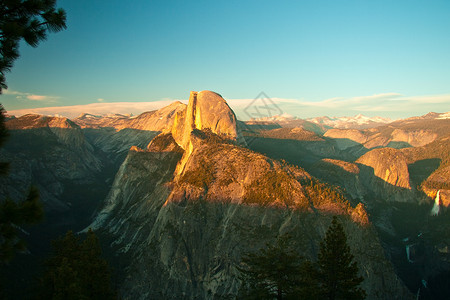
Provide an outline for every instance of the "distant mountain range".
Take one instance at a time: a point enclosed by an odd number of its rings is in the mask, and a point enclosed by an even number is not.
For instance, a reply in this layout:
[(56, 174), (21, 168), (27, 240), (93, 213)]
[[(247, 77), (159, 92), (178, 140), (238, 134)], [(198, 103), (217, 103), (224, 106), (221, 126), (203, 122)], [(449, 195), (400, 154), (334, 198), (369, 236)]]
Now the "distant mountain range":
[[(450, 218), (450, 113), (436, 113), (395, 121), (378, 117), (371, 118), (360, 115), (354, 117), (298, 119), (285, 115), (240, 122), (224, 98), (211, 91), (191, 92), (188, 103), (175, 102), (161, 108), (136, 115), (83, 113), (72, 119), (52, 116), (30, 115), (9, 118), (6, 124), (12, 136), (0, 151), (0, 160), (12, 162), (9, 177), (0, 177), (0, 196), (19, 200), (31, 183), (39, 188), (46, 211), (46, 221), (29, 232), (30, 253), (9, 268), (13, 274), (4, 285), (13, 290), (14, 298), (22, 298), (20, 282), (35, 275), (31, 271), (39, 269), (36, 258), (45, 256), (50, 240), (70, 229), (80, 232), (89, 227), (96, 230), (117, 273), (116, 279), (121, 297), (133, 299), (218, 299), (235, 297), (240, 286), (238, 268), (242, 255), (285, 233), (291, 234), (299, 244), (299, 250), (304, 257), (315, 260), (319, 243), (333, 215), (340, 218), (348, 235), (350, 246), (364, 278), (363, 286), (370, 299), (413, 299), (420, 288), (420, 299), (432, 299), (445, 294), (448, 280), (445, 274), (450, 270)], [(437, 216), (431, 214), (432, 209), (439, 212)]]
[[(298, 125), (302, 121), (306, 121), (317, 124), (326, 128), (351, 129), (367, 129), (385, 125), (394, 121), (389, 118), (377, 117), (370, 117), (360, 114), (350, 117), (332, 117), (324, 116), (304, 119), (304, 120), (289, 115), (286, 114), (282, 115), (253, 119), (249, 122), (258, 122), (277, 123), (285, 127)], [(436, 113), (432, 112), (422, 116), (408, 118), (411, 119), (446, 119), (450, 118), (450, 112), (442, 113)]]

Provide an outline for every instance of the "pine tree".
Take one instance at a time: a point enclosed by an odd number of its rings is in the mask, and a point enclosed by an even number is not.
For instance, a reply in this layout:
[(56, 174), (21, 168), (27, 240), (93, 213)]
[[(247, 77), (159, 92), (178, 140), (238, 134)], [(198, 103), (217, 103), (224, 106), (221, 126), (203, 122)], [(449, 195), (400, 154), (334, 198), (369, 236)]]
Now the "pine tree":
[[(2, 94), (3, 89), (7, 88), (6, 82), (5, 73), (11, 70), (13, 63), (19, 56), (19, 44), (22, 40), (32, 47), (37, 47), (40, 41), (45, 40), (48, 32), (56, 32), (66, 28), (66, 15), (64, 10), (55, 8), (56, 4), (56, 0), (6, 0), (0, 2), (0, 94)], [(0, 266), (10, 261), (16, 252), (24, 250), (24, 242), (19, 239), (18, 235), (18, 231), (23, 231), (21, 225), (34, 224), (42, 219), (43, 213), (42, 205), (39, 201), (39, 195), (36, 188), (31, 188), (25, 201), (17, 203), (9, 199), (0, 199)], [(4, 107), (0, 104), (0, 148), (6, 140), (8, 133), (5, 124)], [(5, 162), (0, 162), (0, 175), (7, 175), (9, 163)]]
[(331, 224), (327, 231), (325, 236), (320, 245), (320, 249), (318, 257), (318, 262), (320, 283), (320, 287), (324, 298), (332, 300), (337, 299), (364, 299), (367, 293), (358, 286), (364, 281), (362, 277), (358, 276), (358, 267), (347, 243), (347, 239), (342, 225), (338, 220), (336, 216), (334, 216)]
[(93, 231), (89, 230), (86, 239), (82, 241), (70, 231), (62, 238), (52, 242), (53, 254), (45, 263), (46, 269), (45, 273), (41, 279), (38, 298), (39, 299), (117, 299), (116, 295), (111, 286), (111, 273), (108, 265), (105, 259), (103, 259), (100, 245), (98, 239)]
[(31, 187), (27, 197), (25, 200), (18, 203), (8, 198), (4, 200), (0, 201), (0, 266), (1, 266), (9, 262), (14, 256), (16, 252), (24, 251), (26, 249), (24, 241), (19, 238), (19, 232), (24, 231), (21, 226), (35, 224), (42, 220), (44, 214), (42, 205), (39, 199), (39, 194), (36, 188)]
[[(6, 141), (9, 135), (9, 133), (6, 127), (5, 122), (5, 111), (2, 105), (0, 103), (0, 146), (1, 148)], [(5, 162), (0, 162), (0, 175), (7, 175), (9, 168), (9, 163)]]
[(22, 39), (29, 45), (33, 47), (37, 47), (40, 41), (46, 40), (48, 32), (57, 32), (66, 28), (66, 15), (64, 10), (55, 8), (56, 4), (56, 0), (9, 0), (0, 2), (0, 94), (2, 93), (2, 89), (7, 88), (5, 76), (5, 73), (11, 70), (13, 63), (19, 56), (19, 44)]
[(254, 252), (245, 255), (242, 260), (242, 265), (238, 268), (241, 273), (242, 286), (238, 298), (243, 299), (299, 299), (303, 296), (308, 295), (307, 299), (314, 299), (313, 293), (309, 287), (315, 287), (314, 281), (311, 278), (311, 264), (304, 261), (294, 248), (292, 239), (287, 234), (277, 239), (276, 243), (270, 244), (266, 244), (266, 247)]
[(115, 295), (111, 287), (111, 273), (107, 261), (102, 256), (102, 252), (98, 238), (90, 228), (86, 238), (81, 245), (81, 251), (82, 255), (81, 259), (83, 266), (83, 272), (85, 279), (85, 288), (88, 293), (88, 299), (112, 299)]

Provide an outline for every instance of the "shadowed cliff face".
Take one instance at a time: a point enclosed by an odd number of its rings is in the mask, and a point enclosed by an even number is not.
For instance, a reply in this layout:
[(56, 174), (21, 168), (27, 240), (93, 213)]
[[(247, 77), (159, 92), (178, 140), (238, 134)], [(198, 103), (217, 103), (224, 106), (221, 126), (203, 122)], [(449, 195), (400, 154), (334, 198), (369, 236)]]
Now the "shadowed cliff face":
[[(407, 299), (409, 295), (387, 261), (362, 205), (352, 208), (340, 193), (316, 181), (303, 169), (284, 164), (240, 146), (236, 142), (239, 138), (233, 113), (221, 97), (210, 92), (192, 94), (186, 111), (177, 114), (171, 133), (162, 133), (153, 140), (146, 149), (132, 148), (116, 176), (112, 188), (99, 214), (91, 226), (99, 232), (120, 269), (120, 287), (123, 295), (135, 299), (215, 299), (235, 296), (240, 285), (237, 268), (244, 253), (257, 249), (280, 234), (290, 232), (297, 240), (300, 254), (316, 260), (319, 242), (329, 224), (332, 215), (338, 214), (345, 224), (352, 249), (360, 265), (361, 273), (365, 278), (364, 287), (372, 299)], [(207, 104), (198, 104), (199, 99), (208, 99)], [(209, 97), (199, 97), (203, 93)]]
[(261, 155), (229, 143), (220, 143), (194, 137), (194, 149), (181, 175), (175, 175), (176, 164), (181, 161), (181, 150), (175, 142), (164, 143), (158, 139), (171, 141), (170, 135), (162, 135), (155, 138), (147, 150), (136, 149), (130, 152), (117, 175), (112, 189), (100, 214), (92, 225), (110, 245), (118, 264), (126, 267), (121, 275), (122, 294), (134, 299), (150, 299), (157, 297), (168, 299), (210, 299), (235, 295), (240, 285), (237, 268), (244, 253), (258, 248), (278, 235), (289, 232), (295, 236), (299, 244), (299, 252), (312, 259), (316, 258), (319, 242), (329, 223), (332, 214), (339, 214), (346, 225), (352, 249), (361, 267), (361, 274), (366, 277), (364, 287), (373, 299), (387, 297), (395, 299), (408, 298), (408, 293), (394, 274), (391, 266), (385, 259), (377, 238), (370, 226), (362, 226), (352, 221), (365, 213), (362, 207), (353, 209), (338, 197), (326, 196), (320, 199), (319, 186), (312, 186), (311, 177), (303, 170), (288, 166), (284, 166)]
[[(119, 115), (99, 117), (86, 114), (72, 121), (65, 118), (30, 115), (8, 121), (13, 136), (0, 152), (0, 159), (13, 162), (11, 175), (1, 182), (1, 191), (19, 199), (31, 182), (38, 183), (43, 201), (59, 212), (48, 215), (48, 223), (32, 229), (30, 238), (31, 252), (36, 253), (34, 245), (41, 247), (55, 237), (55, 228), (81, 229), (88, 224), (98, 202), (104, 200), (92, 224), (101, 234), (107, 250), (120, 271), (120, 288), (124, 296), (129, 298), (206, 299), (234, 296), (240, 284), (236, 267), (240, 262), (242, 254), (260, 247), (280, 234), (288, 232), (295, 236), (300, 254), (312, 259), (316, 259), (318, 244), (333, 214), (340, 215), (365, 280), (364, 287), (372, 299), (408, 298), (408, 294), (393, 272), (383, 253), (387, 254), (412, 291), (416, 292), (423, 279), (435, 274), (448, 258), (449, 233), (446, 211), (436, 217), (430, 217), (431, 206), (416, 204), (440, 192), (443, 207), (449, 204), (449, 154), (448, 121), (408, 120), (370, 130), (339, 131), (337, 138), (321, 135), (325, 131), (302, 121), (247, 125), (237, 124), (234, 114), (221, 96), (211, 91), (191, 92), (189, 105), (175, 103), (159, 110), (132, 117)], [(349, 206), (342, 194), (313, 178), (310, 174), (339, 186), (352, 198)], [(404, 237), (410, 237), (413, 242), (408, 244), (414, 264), (406, 261)], [(21, 266), (25, 274), (37, 260), (31, 258)], [(372, 227), (368, 222), (369, 217), (382, 239), (384, 252)], [(239, 127), (251, 142), (246, 149)], [(426, 251), (420, 252), (415, 242), (424, 244)], [(284, 158), (298, 168), (277, 160)], [(377, 149), (386, 146), (403, 149)]]
[(1, 161), (10, 161), (11, 171), (8, 176), (0, 178), (2, 184), (0, 190), (1, 195), (8, 195), (15, 200), (21, 199), (31, 184), (36, 185), (39, 189), (47, 210), (63, 211), (70, 209), (69, 199), (61, 199), (65, 191), (65, 187), (69, 185), (86, 184), (93, 182), (103, 166), (102, 162), (95, 154), (94, 148), (85, 138), (79, 126), (66, 118), (52, 117), (47, 117), (36, 115), (26, 115), (19, 118), (10, 120), (6, 124), (10, 131), (10, 137), (0, 151)]
[[(383, 148), (381, 149), (375, 149), (367, 153), (358, 159), (356, 162), (360, 164), (362, 169), (365, 182), (365, 185), (375, 191), (387, 200), (408, 201), (414, 201), (410, 184), (408, 168), (407, 162), (405, 156), (398, 150), (390, 148)], [(406, 195), (406, 193), (411, 192), (411, 196)]]

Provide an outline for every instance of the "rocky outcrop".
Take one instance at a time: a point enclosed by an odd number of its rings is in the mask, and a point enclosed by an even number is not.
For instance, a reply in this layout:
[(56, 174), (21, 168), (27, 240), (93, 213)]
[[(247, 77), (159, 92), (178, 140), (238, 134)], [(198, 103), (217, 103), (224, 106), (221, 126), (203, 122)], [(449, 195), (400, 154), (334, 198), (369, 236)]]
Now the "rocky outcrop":
[(278, 235), (289, 232), (298, 240), (302, 255), (316, 260), (318, 244), (328, 225), (332, 214), (340, 214), (350, 238), (351, 247), (361, 267), (361, 273), (366, 279), (364, 287), (372, 299), (379, 299), (378, 290), (394, 299), (408, 297), (408, 293), (394, 274), (390, 265), (385, 259), (376, 237), (368, 224), (367, 214), (361, 205), (353, 209), (333, 195), (319, 192), (323, 187), (314, 183), (305, 171), (278, 162), (223, 140), (213, 140), (216, 135), (195, 130), (191, 137), (194, 148), (181, 174), (177, 175), (175, 170), (181, 159), (181, 149), (169, 134), (156, 137), (147, 150), (131, 151), (117, 175), (114, 184), (103, 209), (92, 225), (109, 244), (114, 251), (116, 261), (127, 266), (121, 278), (121, 292), (128, 297), (135, 299), (151, 299), (157, 297), (167, 299), (214, 299), (218, 297), (234, 297), (240, 285), (238, 267), (243, 254), (260, 247)]
[(98, 116), (83, 114), (73, 121), (81, 126), (86, 137), (92, 144), (100, 149), (107, 155), (109, 159), (118, 163), (122, 163), (130, 147), (137, 146), (144, 149), (154, 137), (162, 132), (170, 132), (172, 129), (176, 113), (185, 111), (186, 105), (180, 102), (175, 102), (156, 111), (146, 112), (134, 117), (120, 115)]
[(318, 178), (332, 184), (342, 188), (350, 198), (360, 201), (364, 201), (364, 197), (367, 192), (360, 179), (360, 169), (357, 164), (335, 159), (322, 159), (314, 164), (310, 169), (312, 174)]
[(364, 180), (364, 184), (368, 190), (372, 191), (376, 194), (385, 199), (400, 201), (413, 201), (411, 196), (413, 192), (410, 183), (407, 160), (406, 158), (400, 150), (389, 148), (384, 148), (380, 149), (374, 149), (359, 158), (356, 162), (361, 165), (363, 173), (361, 176)]
[(240, 285), (238, 266), (244, 253), (261, 247), (267, 242), (286, 232), (291, 233), (299, 243), (300, 252), (305, 256), (315, 260), (319, 243), (333, 215), (338, 214), (343, 221), (349, 236), (352, 249), (361, 267), (361, 273), (366, 279), (364, 287), (372, 299), (379, 299), (379, 290), (393, 299), (408, 297), (408, 293), (394, 274), (368, 221), (367, 213), (362, 205), (352, 208), (339, 192), (317, 181), (302, 169), (277, 161), (238, 145), (240, 135), (236, 128), (235, 117), (224, 100), (217, 94), (210, 92), (192, 92), (186, 111), (177, 113), (171, 132), (158, 135), (146, 149), (132, 148), (116, 176), (112, 189), (99, 214), (91, 226), (96, 229), (109, 246), (120, 269), (124, 270), (120, 278), (121, 294), (132, 299), (214, 299), (224, 297), (235, 297)]
[(166, 131), (171, 129), (173, 124), (175, 114), (186, 109), (186, 105), (178, 101), (167, 106), (155, 111), (145, 112), (137, 116), (114, 115), (98, 116), (85, 113), (72, 120), (82, 128), (98, 129), (105, 128), (113, 128), (117, 131), (125, 129), (132, 129), (150, 131)]
[(374, 171), (374, 175), (390, 185), (401, 188), (410, 189), (409, 176), (406, 159), (400, 151), (390, 148), (386, 148), (382, 149), (376, 149), (369, 152), (358, 159), (356, 162), (366, 166), (372, 167)]
[(203, 130), (209, 130), (218, 135), (238, 142), (241, 138), (237, 128), (237, 121), (234, 113), (223, 98), (216, 93), (209, 91), (202, 91), (200, 92), (191, 92), (188, 105), (186, 111), (177, 113), (171, 132), (176, 142), (184, 149), (188, 149), (190, 141), (190, 134), (194, 129)]
[(3, 161), (9, 161), (11, 168), (9, 176), (0, 178), (2, 183), (0, 191), (1, 195), (7, 195), (15, 200), (22, 199), (30, 185), (35, 185), (39, 188), (41, 196), (47, 210), (65, 211), (70, 209), (71, 204), (68, 196), (63, 197), (64, 193), (74, 185), (81, 184), (88, 184), (95, 181), (103, 166), (102, 161), (95, 155), (93, 146), (86, 140), (80, 127), (66, 118), (48, 117), (37, 115), (26, 115), (19, 118), (8, 120), (6, 124), (10, 131), (10, 137), (1, 150), (0, 155)]
[(391, 134), (392, 139), (390, 140), (393, 142), (401, 142), (405, 143), (414, 147), (420, 147), (428, 144), (436, 140), (438, 136), (438, 134), (430, 130), (422, 130), (408, 131), (401, 129), (395, 129)]
[(223, 98), (217, 93), (209, 91), (203, 91), (199, 92), (191, 92), (188, 105), (185, 111), (176, 113), (171, 133), (177, 144), (186, 151), (177, 169), (177, 174), (181, 173), (193, 150), (193, 142), (190, 134), (195, 130), (200, 130), (209, 131), (221, 137), (241, 144), (245, 143), (237, 127), (237, 121), (234, 113)]
[(334, 139), (340, 149), (345, 149), (353, 151), (357, 155), (363, 150), (367, 151), (379, 147), (388, 147), (400, 149), (410, 147), (419, 147), (427, 145), (447, 135), (450, 129), (450, 119), (420, 119), (409, 119), (397, 121), (384, 126), (364, 130), (348, 129), (331, 129), (326, 132), (324, 136)]
[(323, 135), (326, 137), (332, 138), (337, 140), (337, 144), (338, 146), (341, 150), (354, 146), (358, 144), (363, 144), (367, 142), (368, 138), (364, 133), (358, 130), (354, 129), (330, 129)]

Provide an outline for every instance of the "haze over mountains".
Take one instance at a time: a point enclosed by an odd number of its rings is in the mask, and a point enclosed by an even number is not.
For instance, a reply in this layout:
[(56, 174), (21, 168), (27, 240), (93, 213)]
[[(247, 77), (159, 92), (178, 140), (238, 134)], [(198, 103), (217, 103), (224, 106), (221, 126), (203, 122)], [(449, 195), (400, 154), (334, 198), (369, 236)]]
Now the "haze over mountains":
[[(34, 115), (26, 115), (8, 120), (7, 125), (11, 132), (11, 139), (0, 152), (1, 161), (11, 161), (11, 176), (1, 179), (1, 195), (19, 198), (30, 184), (38, 185), (47, 211), (47, 222), (33, 229), (29, 238), (31, 253), (17, 269), (17, 278), (21, 278), (34, 257), (42, 256), (46, 250), (40, 236), (54, 237), (69, 228), (79, 231), (89, 227), (97, 231), (110, 258), (118, 272), (118, 286), (122, 296), (134, 299), (216, 299), (235, 296), (240, 286), (237, 268), (244, 253), (258, 248), (287, 231), (295, 237), (304, 256), (316, 260), (318, 245), (333, 215), (338, 215), (344, 224), (352, 251), (359, 265), (369, 299), (431, 299), (447, 295), (447, 275), (450, 269), (450, 227), (448, 207), (450, 203), (450, 113), (436, 113), (392, 122), (383, 118), (368, 118), (360, 115), (353, 118), (317, 118), (305, 120), (284, 116), (269, 116), (244, 122), (238, 120), (225, 99), (211, 91), (191, 92), (188, 103), (175, 102), (158, 110), (146, 112), (136, 116), (82, 114), (73, 119)], [(11, 286), (20, 285), (12, 279)]]

